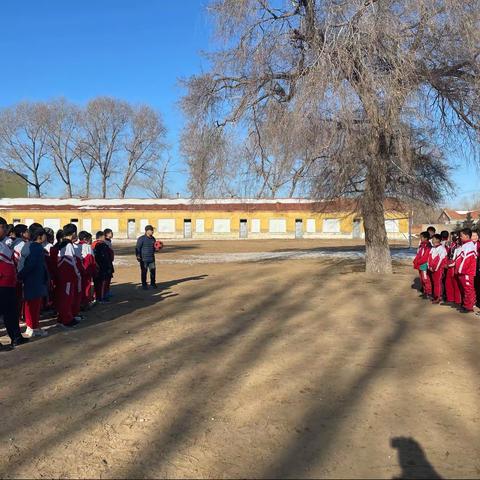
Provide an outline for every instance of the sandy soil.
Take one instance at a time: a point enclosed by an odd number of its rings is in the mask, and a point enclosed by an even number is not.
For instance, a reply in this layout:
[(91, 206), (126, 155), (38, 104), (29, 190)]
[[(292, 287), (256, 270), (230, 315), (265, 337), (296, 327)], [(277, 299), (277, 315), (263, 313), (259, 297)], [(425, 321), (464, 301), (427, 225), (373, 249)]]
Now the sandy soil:
[[(118, 266), (112, 305), (94, 307), (81, 327), (69, 333), (50, 328), (51, 335), (10, 352), (0, 354), (0, 477), (86, 477), (90, 478), (159, 477), (229, 478), (234, 477), (364, 477), (385, 478), (480, 477), (480, 319), (422, 301), (411, 287), (413, 275), (407, 264), (396, 263), (396, 274), (383, 280), (364, 275), (362, 260), (320, 259), (213, 264), (177, 264), (160, 266), (161, 291), (139, 291), (137, 268)], [(198, 246), (197, 254), (221, 253), (218, 243)], [(235, 242), (252, 251), (270, 251), (280, 248), (275, 244), (257, 246)], [(188, 252), (172, 246), (165, 254), (178, 257)], [(229, 249), (238, 251), (233, 242), (225, 242)]]

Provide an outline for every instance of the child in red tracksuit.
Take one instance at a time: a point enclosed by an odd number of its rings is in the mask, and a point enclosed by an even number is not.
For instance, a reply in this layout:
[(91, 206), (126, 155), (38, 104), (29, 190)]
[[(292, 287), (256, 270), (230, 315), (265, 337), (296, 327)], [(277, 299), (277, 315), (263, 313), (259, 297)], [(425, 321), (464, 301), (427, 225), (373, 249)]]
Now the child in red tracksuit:
[(413, 264), (414, 268), (419, 271), (420, 278), (422, 291), (422, 297), (426, 299), (432, 294), (432, 287), (430, 277), (428, 271), (428, 262), (430, 250), (431, 249), (430, 236), (428, 232), (422, 232), (420, 236), (420, 244), (415, 258)]
[(82, 296), (81, 307), (85, 309), (88, 308), (93, 300), (92, 284), (93, 278), (96, 272), (96, 264), (91, 245), (92, 241), (92, 235), (85, 231), (79, 232), (79, 245), (81, 248), (81, 254), (84, 274), (82, 278)]
[(432, 303), (437, 304), (441, 304), (443, 293), (443, 277), (447, 262), (447, 251), (445, 247), (442, 243), (441, 235), (435, 234), (431, 239), (432, 247), (429, 252), (428, 265), (428, 271), (430, 272), (433, 285), (433, 298)]
[(477, 230), (473, 230), (472, 233), (472, 240), (475, 245), (476, 245), (477, 253), (477, 269), (475, 278), (474, 283), (476, 298), (476, 305), (480, 307), (480, 260), (479, 262), (480, 256), (480, 248), (479, 233)]
[(58, 314), (58, 323), (66, 328), (74, 327), (79, 323), (78, 319), (75, 319), (76, 301), (81, 292), (81, 274), (78, 268), (76, 255), (73, 243), (77, 237), (77, 227), (73, 224), (68, 224), (63, 228), (64, 238), (58, 245), (58, 256), (55, 297)]
[(461, 305), (462, 301), (458, 279), (455, 273), (455, 267), (456, 257), (460, 251), (460, 247), (458, 235), (454, 232), (451, 233), (451, 241), (447, 243), (446, 247), (448, 256), (445, 274), (445, 289), (446, 305), (452, 305), (454, 304)]
[(477, 248), (472, 239), (472, 232), (470, 228), (465, 228), (460, 233), (460, 237), (462, 244), (455, 261), (455, 272), (458, 277), (461, 289), (462, 297), (462, 312), (465, 313), (473, 312), (476, 301), (476, 298), (474, 284), (474, 279), (476, 275), (477, 265)]

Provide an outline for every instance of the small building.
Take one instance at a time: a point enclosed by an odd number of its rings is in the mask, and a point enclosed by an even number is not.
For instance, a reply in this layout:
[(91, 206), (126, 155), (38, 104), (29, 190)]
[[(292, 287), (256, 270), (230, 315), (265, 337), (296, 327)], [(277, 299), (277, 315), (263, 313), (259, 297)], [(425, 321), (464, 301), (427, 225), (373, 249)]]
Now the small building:
[(480, 217), (480, 210), (464, 210), (444, 209), (438, 219), (438, 224), (450, 225), (454, 225), (463, 224), (467, 220), (469, 215), (471, 220), (475, 223), (477, 223)]
[(8, 170), (0, 168), (0, 198), (23, 198), (28, 196), (28, 186), (27, 181), (23, 178)]
[[(362, 217), (353, 211), (353, 204), (346, 200), (326, 202), (306, 199), (216, 199), (196, 201), (188, 199), (29, 199), (0, 199), (0, 215), (12, 223), (24, 223), (28, 225), (37, 222), (56, 231), (68, 223), (76, 223), (79, 228), (93, 233), (108, 228), (113, 230), (115, 237), (133, 239), (143, 232), (146, 225), (154, 225), (158, 238), (173, 239), (206, 239), (319, 238), (360, 239), (364, 237)], [(407, 213), (397, 210), (395, 202), (386, 201), (385, 223), (389, 239), (408, 240), (409, 221)]]

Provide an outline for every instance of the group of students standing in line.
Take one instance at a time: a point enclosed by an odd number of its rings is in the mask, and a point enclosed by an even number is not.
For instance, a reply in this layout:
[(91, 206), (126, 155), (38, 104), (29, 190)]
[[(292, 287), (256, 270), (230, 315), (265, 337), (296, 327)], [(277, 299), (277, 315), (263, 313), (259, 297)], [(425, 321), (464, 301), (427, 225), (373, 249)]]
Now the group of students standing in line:
[(431, 299), (432, 303), (448, 305), (458, 307), (462, 313), (472, 313), (477, 303), (477, 297), (480, 301), (480, 265), (478, 260), (480, 251), (479, 232), (468, 228), (453, 232), (443, 231), (438, 235), (434, 227), (430, 227), (420, 234), (420, 243), (413, 264), (414, 268), (419, 271), (423, 299)]
[[(108, 302), (110, 298), (110, 286), (114, 271), (114, 253), (112, 245), (113, 231), (109, 229), (97, 232), (95, 241), (89, 232), (83, 231), (77, 233), (77, 225), (69, 223), (55, 234), (53, 230), (34, 223), (28, 227), (22, 224), (10, 225), (0, 216), (0, 314), (3, 318), (11, 343), (7, 346), (0, 344), (1, 349), (11, 349), (18, 345), (28, 342), (30, 338), (46, 336), (48, 332), (39, 327), (42, 311), (47, 315), (56, 315), (59, 326), (68, 329), (76, 326), (84, 317), (81, 312), (89, 309), (94, 302), (103, 303)], [(23, 319), (27, 325), (26, 330), (22, 335), (20, 323)]]

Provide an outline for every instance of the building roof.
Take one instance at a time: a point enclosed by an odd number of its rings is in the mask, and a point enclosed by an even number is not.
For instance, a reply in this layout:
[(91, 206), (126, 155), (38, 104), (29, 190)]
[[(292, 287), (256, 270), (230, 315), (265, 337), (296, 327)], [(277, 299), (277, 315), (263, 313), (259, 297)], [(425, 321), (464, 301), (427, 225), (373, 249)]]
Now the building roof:
[[(180, 198), (176, 199), (86, 199), (70, 198), (66, 199), (52, 198), (5, 198), (0, 200), (0, 210), (125, 210), (191, 210), (244, 211), (310, 211), (314, 210), (335, 212), (348, 212), (358, 210), (355, 200), (342, 199), (327, 201), (321, 201), (313, 199), (242, 199), (238, 198), (220, 199), (207, 199), (197, 200)], [(390, 211), (401, 211), (401, 206), (394, 200), (387, 200), (384, 207)]]
[(480, 216), (480, 210), (459, 210), (449, 209), (445, 209), (442, 211), (442, 215), (445, 214), (452, 221), (465, 221), (467, 218), (468, 213), (472, 214), (471, 215), (472, 220), (477, 220)]

